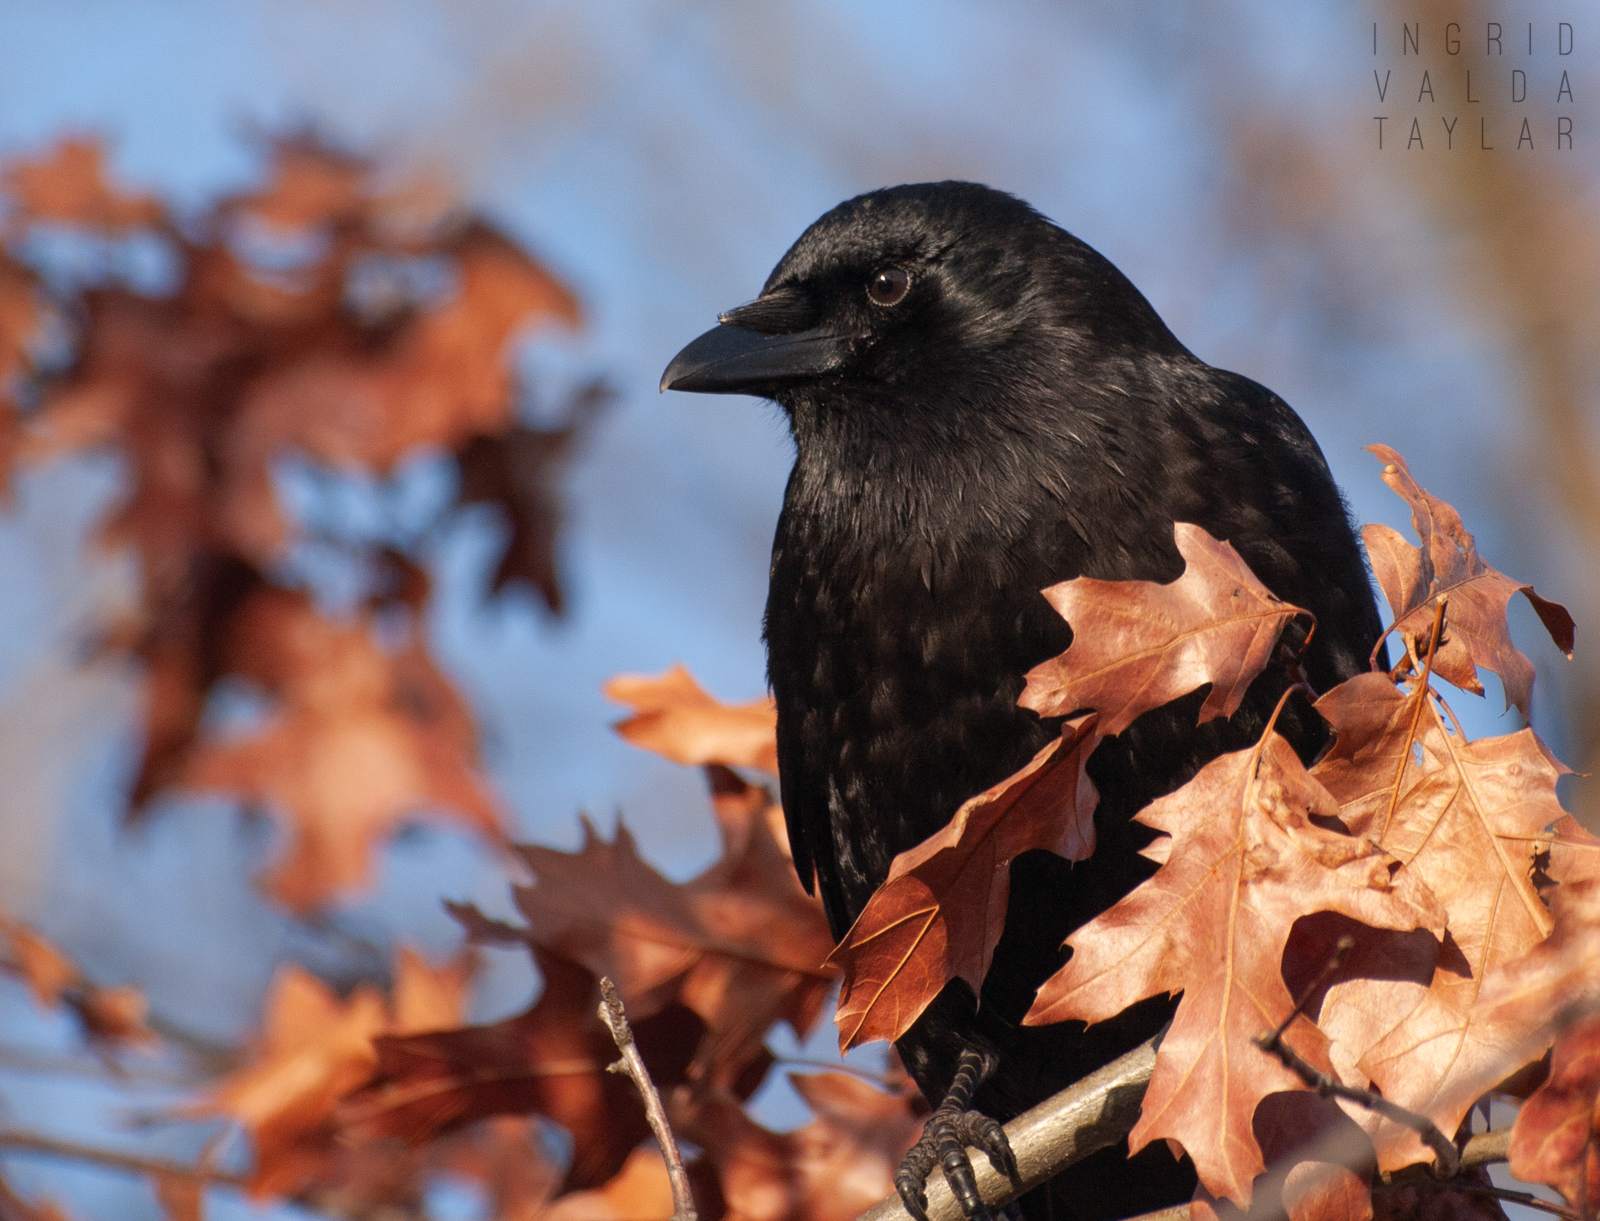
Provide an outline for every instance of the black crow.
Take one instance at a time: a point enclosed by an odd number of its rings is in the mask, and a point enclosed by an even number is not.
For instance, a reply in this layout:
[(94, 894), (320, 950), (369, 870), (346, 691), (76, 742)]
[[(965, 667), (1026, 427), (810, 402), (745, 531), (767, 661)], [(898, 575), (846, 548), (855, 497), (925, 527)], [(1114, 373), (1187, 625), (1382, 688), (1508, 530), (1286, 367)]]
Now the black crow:
[[(962, 802), (1021, 767), (1059, 728), (1016, 705), (1028, 669), (1066, 649), (1071, 633), (1039, 591), (1073, 576), (1171, 581), (1182, 573), (1173, 523), (1193, 522), (1232, 544), (1277, 596), (1315, 612), (1317, 629), (1299, 667), (1319, 691), (1363, 670), (1381, 631), (1362, 552), (1322, 453), (1300, 419), (1278, 396), (1247, 378), (1208, 366), (1183, 347), (1136, 288), (1105, 258), (1013, 196), (973, 183), (947, 182), (882, 189), (845, 202), (811, 225), (778, 264), (757, 300), (731, 311), (670, 363), (661, 388), (765, 396), (785, 411), (797, 449), (772, 552), (765, 633), (777, 710), (781, 793), (795, 864), (805, 885), (818, 888), (836, 938), (848, 928), (897, 856), (945, 825)], [(1195, 726), (1203, 691), (1150, 713), (1098, 749), (1088, 768), (1100, 791), (1097, 853), (1080, 866), (1040, 851), (1014, 861), (1006, 927), (979, 997), (953, 980), (897, 1045), (907, 1068), (937, 1112), (897, 1182), (913, 1214), (920, 1211), (921, 1181), (955, 1142), (986, 1149), (1001, 1168), (1010, 1154), (992, 1121), (1005, 1121), (1152, 1035), (1171, 1016), (1171, 1002), (1156, 997), (1101, 1025), (1020, 1026), (1038, 986), (1065, 961), (1064, 938), (1155, 870), (1137, 851), (1152, 835), (1129, 817), (1220, 753), (1253, 743), (1292, 675), (1283, 663), (1262, 674), (1233, 718)], [(1125, 1143), (1081, 1162), (1021, 1202), (1027, 1217), (1118, 1218), (1189, 1198), (1195, 1177), (1159, 1142), (1128, 1161)], [(1308, 759), (1325, 743), (1318, 716), (1295, 695), (1278, 726)], [(964, 1156), (943, 1160), (970, 1215), (981, 1214)]]

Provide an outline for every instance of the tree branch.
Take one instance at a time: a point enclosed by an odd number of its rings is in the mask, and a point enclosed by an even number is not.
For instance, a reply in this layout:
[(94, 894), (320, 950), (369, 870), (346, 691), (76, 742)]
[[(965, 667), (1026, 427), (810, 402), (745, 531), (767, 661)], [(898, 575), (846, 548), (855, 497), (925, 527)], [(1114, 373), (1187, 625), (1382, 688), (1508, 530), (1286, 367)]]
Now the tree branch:
[[(1122, 1139), (1135, 1126), (1162, 1033), (1005, 1125), (1005, 1131), (1017, 1159), (1022, 1187), (1019, 1192), (983, 1158), (972, 1161), (980, 1196), (996, 1212), (1015, 1197), (1043, 1183), (1079, 1160)], [(1460, 1153), (1458, 1171), (1507, 1160), (1509, 1129), (1474, 1135)], [(942, 1176), (934, 1175), (927, 1184), (929, 1221), (966, 1221)], [(857, 1221), (911, 1221), (898, 1196), (891, 1196), (863, 1214)], [(1380, 1187), (1398, 1187), (1421, 1181), (1438, 1183), (1428, 1166), (1415, 1166), (1386, 1176)], [(1189, 1206), (1185, 1204), (1143, 1215), (1129, 1221), (1189, 1221)]]
[(669, 1176), (674, 1204), (673, 1221), (699, 1221), (680, 1149), (669, 1125), (659, 1093), (649, 1074), (635, 1043), (624, 1008), (613, 982), (603, 975), (599, 981), (602, 998), (599, 1013), (623, 1058), (608, 1066), (608, 1071), (624, 1074), (631, 1078), (643, 1100), (648, 1121), (659, 1145)]
[[(1459, 1170), (1466, 1170), (1506, 1161), (1511, 1129), (1502, 1129), (1479, 1134), (1471, 1138), (1461, 1152)], [(1474, 1183), (1451, 1183), (1451, 1190), (1466, 1190), (1481, 1194), (1491, 1190), (1502, 1198), (1555, 1212), (1559, 1215), (1572, 1215), (1557, 1205), (1517, 1192), (1501, 1195), (1504, 1190)], [(1375, 1190), (1402, 1187), (1424, 1182), (1439, 1185), (1428, 1166), (1418, 1165), (1382, 1177)], [(1182, 1204), (1128, 1218), (1127, 1221), (1189, 1221), (1191, 1214), (1189, 1204)]]
[(0, 1129), (0, 1150), (32, 1153), (83, 1162), (143, 1175), (163, 1175), (242, 1188), (248, 1187), (249, 1180), (244, 1176), (133, 1154), (124, 1153), (20, 1131)]
[[(1124, 1138), (1138, 1120), (1140, 1106), (1151, 1075), (1163, 1032), (1006, 1124), (1005, 1131), (1017, 1161), (1021, 1186), (1020, 1192), (984, 1159), (974, 1159), (973, 1168), (979, 1192), (987, 1205), (995, 1211), (1020, 1194), (1047, 1181), (1068, 1166)], [(927, 1187), (929, 1221), (966, 1221), (941, 1174), (930, 1178)], [(898, 1196), (892, 1196), (863, 1214), (859, 1221), (911, 1221)]]

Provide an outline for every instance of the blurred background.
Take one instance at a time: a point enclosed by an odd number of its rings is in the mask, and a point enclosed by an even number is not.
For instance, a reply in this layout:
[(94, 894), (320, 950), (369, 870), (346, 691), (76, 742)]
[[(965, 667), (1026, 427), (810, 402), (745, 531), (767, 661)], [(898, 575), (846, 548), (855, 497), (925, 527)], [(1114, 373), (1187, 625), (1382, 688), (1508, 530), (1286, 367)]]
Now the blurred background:
[[(1600, 110), (1600, 5), (1420, 0), (1397, 4), (840, 2), (437, 0), (66, 0), (38, 5), (0, 3), (0, 164), (44, 158), (63, 136), (100, 138), (117, 188), (166, 201), (180, 225), (266, 181), (275, 137), (306, 137), (447, 191), (517, 244), (576, 299), (582, 322), (558, 326), (553, 306), (513, 338), (517, 412), (529, 430), (559, 430), (598, 379), (611, 397), (581, 414), (568, 463), (553, 477), (563, 509), (557, 556), (563, 614), (526, 582), (489, 592), (509, 534), (504, 514), (459, 499), (449, 448), (426, 444), (362, 472), (286, 451), (269, 455), (277, 501), (328, 538), (405, 536), (432, 586), (420, 616), (432, 656), (475, 718), (485, 773), (515, 838), (573, 848), (583, 810), (606, 828), (620, 811), (646, 858), (679, 880), (706, 866), (718, 848), (699, 776), (622, 742), (603, 681), (681, 662), (718, 698), (750, 701), (765, 692), (760, 626), (770, 541), (792, 452), (777, 409), (754, 400), (657, 394), (662, 366), (723, 309), (748, 300), (804, 226), (841, 199), (885, 184), (943, 178), (976, 179), (1016, 193), (1115, 261), (1197, 356), (1270, 385), (1307, 420), (1360, 520), (1410, 526), (1362, 445), (1383, 441), (1404, 453), (1420, 483), (1459, 507), (1488, 561), (1571, 607), (1579, 624), (1577, 659), (1560, 658), (1519, 599), (1512, 622), (1538, 670), (1534, 723), (1574, 769), (1600, 767), (1600, 651), (1591, 647), (1600, 560)], [(250, 885), (285, 850), (282, 826), (218, 798), (157, 794), (135, 826), (123, 826), (144, 752), (145, 665), (88, 644), (140, 583), (139, 562), (90, 538), (131, 489), (128, 457), (65, 444), (16, 470), (0, 524), (0, 905), (59, 944), (93, 980), (145, 989), (153, 1023), (201, 1045), (235, 1045), (255, 1028), (273, 970), (288, 961), (347, 984), (398, 940), (443, 959), (461, 940), (441, 897), (505, 912), (505, 866), (467, 828), (418, 824), (383, 842), (370, 883), (307, 915)], [(71, 1046), (70, 1022), (18, 990), (0, 997), (0, 1124), (120, 1146), (187, 1150), (183, 1134), (130, 1130), (115, 1113), (134, 1085), (40, 1073), (4, 1050)], [(162, 1216), (138, 1180), (37, 1155), (11, 1154), (5, 1174), (26, 1196), (47, 1193), (82, 1218)], [(489, 952), (471, 1016), (488, 1021), (521, 1009), (536, 986), (525, 953)], [(1455, 702), (1473, 733), (1516, 729), (1491, 678), (1488, 697)], [(113, 275), (160, 294), (163, 265), (131, 251)], [(800, 1122), (792, 1098), (776, 1087), (755, 1104), (770, 1125)], [(294, 558), (311, 585), (336, 564), (311, 547)], [(1573, 783), (1566, 804), (1594, 825), (1597, 800)], [(55, 275), (105, 278), (57, 248)], [(205, 710), (218, 724), (242, 716), (222, 691)], [(1489, 20), (1506, 27), (1499, 56), (1485, 42)], [(212, 1216), (250, 1212), (224, 1191)], [(1446, 52), (1446, 23), (1461, 24), (1461, 53)], [(826, 1023), (804, 1054), (831, 1055)]]

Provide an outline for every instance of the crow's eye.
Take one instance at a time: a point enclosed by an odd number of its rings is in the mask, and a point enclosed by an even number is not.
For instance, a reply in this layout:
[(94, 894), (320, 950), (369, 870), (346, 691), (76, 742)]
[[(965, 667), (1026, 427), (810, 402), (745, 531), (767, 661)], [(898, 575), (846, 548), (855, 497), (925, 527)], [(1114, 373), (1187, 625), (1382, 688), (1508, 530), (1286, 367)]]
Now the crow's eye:
[(907, 272), (896, 267), (880, 271), (874, 275), (868, 286), (868, 296), (873, 303), (882, 306), (893, 306), (903, 300), (909, 291), (910, 278)]

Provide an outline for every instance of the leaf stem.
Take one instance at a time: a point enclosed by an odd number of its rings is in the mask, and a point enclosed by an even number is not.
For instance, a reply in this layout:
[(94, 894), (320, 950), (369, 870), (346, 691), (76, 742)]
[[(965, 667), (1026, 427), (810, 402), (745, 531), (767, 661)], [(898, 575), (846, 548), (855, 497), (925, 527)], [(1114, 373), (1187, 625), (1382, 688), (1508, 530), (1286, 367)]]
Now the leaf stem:
[(658, 1091), (637, 1048), (621, 999), (613, 982), (603, 975), (599, 982), (602, 998), (598, 1014), (608, 1028), (623, 1059), (608, 1066), (608, 1071), (624, 1074), (631, 1078), (644, 1103), (647, 1119), (655, 1136), (668, 1172), (674, 1204), (673, 1221), (698, 1221), (698, 1215), (680, 1150), (670, 1126)]
[(1416, 738), (1422, 712), (1431, 689), (1429, 682), (1434, 657), (1441, 636), (1448, 597), (1440, 598), (1437, 605), (1427, 651), (1419, 678), (1416, 693), (1418, 701), (1392, 787), (1389, 806), (1378, 842), (1386, 835), (1399, 801), (1401, 786)]

